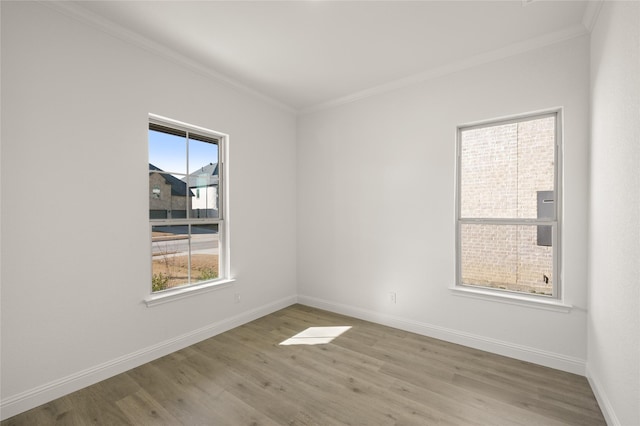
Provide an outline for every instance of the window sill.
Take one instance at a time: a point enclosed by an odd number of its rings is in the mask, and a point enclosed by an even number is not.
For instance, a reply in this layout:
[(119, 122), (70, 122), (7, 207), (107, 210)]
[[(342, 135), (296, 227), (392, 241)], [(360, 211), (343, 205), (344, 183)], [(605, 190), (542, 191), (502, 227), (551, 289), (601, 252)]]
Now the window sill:
[(458, 286), (450, 288), (454, 295), (508, 304), (558, 312), (568, 313), (572, 310), (573, 306), (556, 299), (550, 299), (534, 297), (529, 297), (525, 295), (495, 292), (488, 290)]
[(223, 279), (201, 284), (171, 290), (163, 291), (159, 293), (151, 295), (143, 301), (147, 307), (151, 307), (178, 300), (195, 295), (215, 290), (218, 290), (230, 287), (236, 279), (231, 278), (229, 279)]

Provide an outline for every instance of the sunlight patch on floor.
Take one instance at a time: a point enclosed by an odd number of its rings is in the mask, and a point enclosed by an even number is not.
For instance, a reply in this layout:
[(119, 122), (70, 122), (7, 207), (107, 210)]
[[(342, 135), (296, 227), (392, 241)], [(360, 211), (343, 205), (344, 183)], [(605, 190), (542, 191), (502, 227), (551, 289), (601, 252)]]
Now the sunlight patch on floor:
[(327, 344), (351, 328), (351, 326), (329, 326), (325, 327), (311, 327), (280, 343), (280, 345), (310, 345)]

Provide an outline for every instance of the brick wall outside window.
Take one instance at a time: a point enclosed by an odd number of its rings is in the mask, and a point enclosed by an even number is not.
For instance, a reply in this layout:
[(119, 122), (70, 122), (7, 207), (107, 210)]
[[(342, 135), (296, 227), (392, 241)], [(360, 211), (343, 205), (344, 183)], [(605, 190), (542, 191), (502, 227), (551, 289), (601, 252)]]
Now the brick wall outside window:
[[(537, 191), (553, 191), (554, 185), (555, 116), (514, 123), (463, 130), (461, 141), (460, 205), (462, 218), (537, 218)], [(460, 235), (461, 251), (462, 283), (533, 293), (551, 294), (553, 279), (552, 272), (553, 268), (552, 247), (537, 246), (537, 225), (462, 224)]]

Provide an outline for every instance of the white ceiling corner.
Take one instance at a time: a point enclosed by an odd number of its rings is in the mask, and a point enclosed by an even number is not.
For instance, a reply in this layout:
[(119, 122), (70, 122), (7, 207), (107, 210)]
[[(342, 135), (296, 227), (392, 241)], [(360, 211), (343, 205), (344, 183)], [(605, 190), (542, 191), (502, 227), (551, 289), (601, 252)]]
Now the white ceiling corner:
[(583, 17), (583, 24), (590, 33), (593, 30), (603, 4), (605, 0), (592, 0), (587, 3)]
[(416, 84), (432, 79), (440, 77), (480, 65), (512, 56), (584, 35), (588, 32), (581, 23), (567, 29), (517, 43), (492, 51), (473, 56), (468, 58), (401, 79), (393, 81), (339, 98), (308, 107), (300, 108), (299, 114), (307, 114), (335, 107), (362, 99)]
[(195, 59), (186, 56), (157, 42), (104, 17), (81, 6), (79, 2), (63, 0), (55, 0), (49, 1), (39, 0), (41, 4), (49, 6), (66, 15), (107, 33), (115, 37), (166, 59), (181, 66), (185, 67), (206, 77), (211, 78), (264, 100), (273, 105), (295, 114), (295, 109), (284, 103), (215, 70), (202, 64)]
[(290, 111), (304, 113), (331, 107), (402, 87), (469, 67), (584, 35), (593, 28), (602, 1), (536, 1), (523, 5), (521, 0), (493, 1), (478, 0), (458, 1), (295, 1), (65, 1), (43, 2), (70, 16), (88, 23), (121, 39)]

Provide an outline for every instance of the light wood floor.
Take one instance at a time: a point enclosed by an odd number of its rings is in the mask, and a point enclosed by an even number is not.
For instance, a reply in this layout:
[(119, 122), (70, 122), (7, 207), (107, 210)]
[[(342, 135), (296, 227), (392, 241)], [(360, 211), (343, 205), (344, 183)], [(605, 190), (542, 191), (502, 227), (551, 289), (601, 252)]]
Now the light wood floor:
[[(275, 425), (605, 425), (604, 419), (586, 379), (582, 377), (300, 305), (295, 305), (4, 421), (3, 425)], [(352, 326), (329, 344), (282, 346), (281, 342), (308, 328), (322, 326)]]

